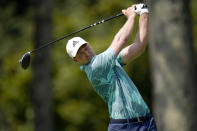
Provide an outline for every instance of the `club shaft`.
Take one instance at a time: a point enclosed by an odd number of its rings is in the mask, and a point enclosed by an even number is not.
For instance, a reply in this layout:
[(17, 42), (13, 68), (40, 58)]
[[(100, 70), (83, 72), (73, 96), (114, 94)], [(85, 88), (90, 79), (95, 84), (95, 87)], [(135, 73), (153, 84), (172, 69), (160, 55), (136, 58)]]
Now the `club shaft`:
[(50, 45), (51, 45), (57, 42), (58, 41), (59, 41), (74, 34), (78, 33), (82, 31), (92, 27), (105, 22), (111, 20), (120, 16), (124, 16), (123, 15), (121, 12), (120, 14), (118, 14), (114, 16), (104, 19), (98, 22), (92, 24), (79, 30), (75, 31), (71, 33), (61, 37), (55, 40), (45, 44), (42, 46), (38, 48), (31, 51), (29, 52), (32, 53), (33, 53), (39, 50), (49, 46)]

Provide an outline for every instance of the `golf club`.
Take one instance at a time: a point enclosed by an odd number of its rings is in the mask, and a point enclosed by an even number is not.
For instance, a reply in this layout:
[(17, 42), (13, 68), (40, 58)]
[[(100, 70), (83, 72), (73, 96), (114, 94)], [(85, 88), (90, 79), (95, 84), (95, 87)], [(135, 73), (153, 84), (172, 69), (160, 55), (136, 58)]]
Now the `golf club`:
[(123, 15), (121, 12), (120, 14), (118, 14), (114, 16), (112, 16), (108, 18), (102, 20), (98, 22), (96, 22), (90, 25), (79, 30), (75, 31), (71, 33), (61, 37), (55, 40), (45, 44), (42, 46), (38, 48), (28, 52), (24, 54), (20, 60), (19, 61), (20, 64), (23, 69), (27, 69), (30, 63), (31, 57), (30, 57), (32, 53), (34, 53), (46, 47), (48, 47), (48, 46), (53, 44), (56, 43), (56, 42), (61, 40), (72, 35), (87, 29), (97, 25), (101, 23), (103, 23), (107, 21), (111, 20), (120, 16), (124, 16)]

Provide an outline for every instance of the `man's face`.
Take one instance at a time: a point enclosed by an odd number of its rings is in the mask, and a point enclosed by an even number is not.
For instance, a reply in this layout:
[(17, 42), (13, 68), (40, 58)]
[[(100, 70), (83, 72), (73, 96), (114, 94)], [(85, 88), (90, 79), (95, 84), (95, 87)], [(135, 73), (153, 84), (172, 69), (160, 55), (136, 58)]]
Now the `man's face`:
[(95, 55), (94, 51), (92, 49), (88, 44), (85, 44), (81, 46), (78, 51), (76, 57), (73, 58), (74, 61), (82, 65), (84, 65), (88, 64)]

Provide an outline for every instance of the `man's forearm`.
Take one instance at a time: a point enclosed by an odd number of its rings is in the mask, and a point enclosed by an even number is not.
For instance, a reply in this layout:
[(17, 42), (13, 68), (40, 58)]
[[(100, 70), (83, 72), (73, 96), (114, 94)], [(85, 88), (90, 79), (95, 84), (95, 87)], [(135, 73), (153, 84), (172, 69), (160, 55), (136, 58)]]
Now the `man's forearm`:
[(145, 13), (141, 15), (139, 19), (139, 28), (136, 41), (137, 43), (145, 46), (146, 44), (147, 35), (148, 29), (148, 15), (149, 14)]
[(132, 16), (128, 18), (126, 22), (116, 35), (114, 38), (114, 39), (110, 47), (113, 48), (116, 54), (117, 55), (118, 55), (123, 46), (128, 40), (130, 36), (133, 29), (135, 20), (135, 16)]
[(135, 18), (136, 17), (132, 17), (128, 18), (126, 22), (116, 35), (115, 38), (115, 39), (120, 40), (128, 41), (129, 38), (134, 26)]
[(141, 54), (145, 49), (146, 45), (146, 41), (148, 29), (148, 11), (147, 9), (145, 10), (144, 8), (143, 13), (141, 13), (141, 9), (139, 13), (140, 15), (139, 22), (139, 26), (135, 41), (135, 42), (126, 47), (122, 50), (122, 62), (125, 64), (129, 63), (131, 61)]

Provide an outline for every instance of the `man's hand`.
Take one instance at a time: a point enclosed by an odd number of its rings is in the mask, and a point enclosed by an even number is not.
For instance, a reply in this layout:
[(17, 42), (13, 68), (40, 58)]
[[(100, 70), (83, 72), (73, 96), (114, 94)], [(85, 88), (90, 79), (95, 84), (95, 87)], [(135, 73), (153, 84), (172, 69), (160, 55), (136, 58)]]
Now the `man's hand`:
[(126, 8), (128, 9), (123, 9), (122, 12), (127, 18), (131, 18), (129, 17), (135, 18), (136, 14), (135, 9), (135, 5), (131, 5), (133, 6)]
[(148, 5), (146, 5), (142, 3), (138, 4), (137, 4), (135, 8), (135, 12), (139, 15), (142, 15), (144, 13), (149, 13), (147, 6)]

